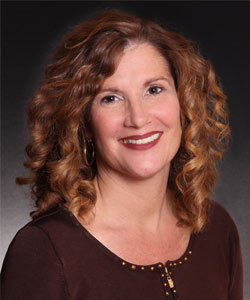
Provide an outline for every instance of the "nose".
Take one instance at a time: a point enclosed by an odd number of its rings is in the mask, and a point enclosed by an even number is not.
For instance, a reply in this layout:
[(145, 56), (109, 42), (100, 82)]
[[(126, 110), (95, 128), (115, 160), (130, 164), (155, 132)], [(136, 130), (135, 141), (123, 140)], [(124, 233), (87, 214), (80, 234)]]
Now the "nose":
[(133, 103), (129, 103), (128, 107), (127, 108), (126, 114), (124, 122), (124, 125), (127, 127), (141, 128), (145, 126), (147, 124), (151, 122), (150, 115), (148, 110), (143, 103), (143, 101), (134, 101)]

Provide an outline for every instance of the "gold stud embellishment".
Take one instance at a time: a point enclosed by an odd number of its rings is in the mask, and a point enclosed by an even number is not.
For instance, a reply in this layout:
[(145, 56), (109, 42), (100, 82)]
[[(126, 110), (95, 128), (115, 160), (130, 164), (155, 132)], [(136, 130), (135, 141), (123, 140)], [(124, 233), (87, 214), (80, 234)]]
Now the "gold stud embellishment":
[(162, 266), (162, 264), (159, 264), (158, 267), (161, 268)]
[(186, 261), (189, 259), (186, 257), (183, 259)]
[(142, 265), (141, 270), (144, 270), (146, 268), (143, 266)]
[(174, 263), (174, 266), (176, 266), (176, 263)]
[(122, 264), (124, 266), (127, 264), (123, 261)]
[(192, 251), (187, 252), (191, 255), (192, 253)]
[(172, 263), (170, 263), (170, 266), (172, 266)]
[(174, 288), (173, 292), (176, 293), (176, 290)]
[(166, 295), (169, 295), (169, 292), (166, 292)]
[(135, 265), (132, 265), (131, 268), (134, 269), (136, 268)]
[(180, 261), (179, 264), (182, 264), (182, 261)]
[(167, 283), (164, 283), (164, 286), (167, 286)]
[(154, 270), (154, 267), (152, 265), (150, 269), (153, 270)]
[(166, 275), (162, 273), (161, 276), (164, 277)]

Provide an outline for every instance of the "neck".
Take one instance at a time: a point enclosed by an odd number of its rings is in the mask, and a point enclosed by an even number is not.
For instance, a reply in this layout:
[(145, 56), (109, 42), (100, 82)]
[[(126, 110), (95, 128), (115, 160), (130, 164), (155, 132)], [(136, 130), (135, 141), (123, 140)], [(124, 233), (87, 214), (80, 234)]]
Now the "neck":
[(173, 219), (170, 207), (170, 202), (171, 192), (167, 190), (167, 183), (169, 171), (169, 168), (163, 170), (158, 174), (150, 178), (139, 180), (132, 179), (120, 174), (113, 172), (107, 172), (103, 169), (99, 169), (99, 172), (95, 179), (95, 184), (97, 192), (97, 202), (95, 208), (95, 219), (100, 220), (111, 226), (124, 226), (132, 228), (141, 228), (148, 229), (151, 231), (156, 231), (160, 226), (161, 222), (167, 218)]

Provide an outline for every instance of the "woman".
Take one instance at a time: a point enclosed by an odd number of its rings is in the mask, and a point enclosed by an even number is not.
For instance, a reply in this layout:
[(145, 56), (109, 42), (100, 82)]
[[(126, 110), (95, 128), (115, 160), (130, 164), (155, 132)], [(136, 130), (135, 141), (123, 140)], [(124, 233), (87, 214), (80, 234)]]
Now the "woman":
[(70, 33), (65, 36), (46, 71), (44, 82), (34, 96), (29, 107), (29, 124), (31, 139), (26, 149), (30, 160), (24, 164), (35, 174), (30, 178), (18, 178), (18, 184), (31, 184), (37, 208), (32, 214), (33, 220), (18, 232), (10, 246), (4, 262), (2, 273), (2, 293), (4, 300), (33, 299), (178, 299), (183, 300), (208, 299), (219, 300), (242, 299), (242, 264), (238, 232), (231, 218), (224, 209), (210, 200), (216, 176), (216, 160), (220, 159), (226, 147), (229, 134), (225, 96), (216, 82), (214, 72), (210, 64), (199, 55), (188, 40), (176, 33), (170, 32), (156, 24), (118, 11), (108, 11), (87, 22), (80, 24)]

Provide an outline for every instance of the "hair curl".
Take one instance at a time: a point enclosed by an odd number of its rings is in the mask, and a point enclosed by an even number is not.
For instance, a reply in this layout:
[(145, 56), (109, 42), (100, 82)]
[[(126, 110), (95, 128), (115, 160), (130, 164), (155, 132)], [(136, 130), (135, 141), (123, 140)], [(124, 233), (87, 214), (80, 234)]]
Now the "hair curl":
[(223, 92), (216, 82), (215, 74), (210, 63), (202, 57), (189, 40), (178, 34), (167, 30), (152, 21), (144, 20), (126, 13), (115, 10), (104, 12), (92, 19), (79, 25), (71, 32), (65, 35), (62, 43), (52, 57), (52, 61), (47, 67), (44, 80), (30, 102), (28, 112), (28, 125), (30, 132), (30, 141), (26, 148), (29, 160), (23, 165), (32, 170), (34, 176), (17, 178), (18, 184), (32, 184), (32, 194), (36, 201), (37, 210), (31, 213), (32, 218), (52, 207), (66, 202), (71, 210), (80, 214), (86, 213), (96, 203), (96, 194), (92, 179), (96, 173), (96, 166), (88, 167), (83, 158), (83, 147), (87, 136), (89, 120), (89, 111), (92, 100), (98, 92), (104, 79), (113, 74), (115, 70), (117, 57), (129, 43), (148, 43), (152, 45), (166, 58), (176, 85), (181, 111), (182, 139), (180, 148), (173, 161), (172, 159), (168, 185), (175, 193), (176, 199), (173, 205), (180, 226), (186, 226), (191, 228), (194, 233), (202, 229), (206, 221), (208, 198), (212, 192), (216, 177), (216, 161), (220, 159), (227, 145), (230, 134), (228, 123), (228, 111)]

